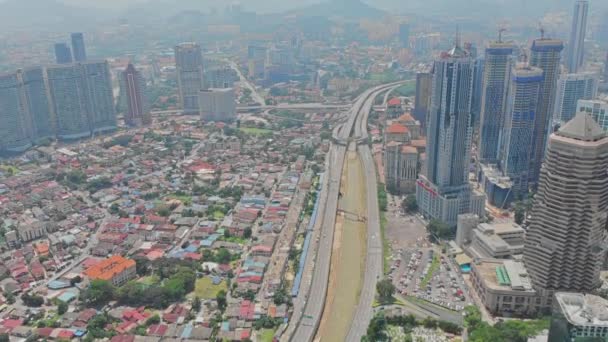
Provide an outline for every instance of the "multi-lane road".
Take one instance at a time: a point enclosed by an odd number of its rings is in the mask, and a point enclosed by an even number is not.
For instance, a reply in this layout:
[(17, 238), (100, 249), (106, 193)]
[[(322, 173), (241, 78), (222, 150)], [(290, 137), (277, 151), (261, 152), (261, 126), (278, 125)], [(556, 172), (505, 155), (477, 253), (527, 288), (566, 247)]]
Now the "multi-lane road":
[[(300, 291), (300, 296), (304, 296), (305, 305), (302, 313), (298, 313), (299, 318), (291, 321), (286, 333), (294, 332), (287, 339), (293, 341), (305, 341), (309, 342), (314, 339), (318, 329), (325, 304), (329, 278), (330, 264), (341, 179), (347, 147), (351, 142), (366, 142), (358, 148), (366, 177), (368, 216), (368, 234), (365, 276), (359, 302), (348, 335), (348, 340), (359, 340), (364, 333), (373, 313), (372, 307), (375, 291), (375, 284), (382, 271), (382, 248), (377, 197), (376, 173), (371, 152), (367, 146), (367, 119), (375, 98), (383, 92), (399, 85), (404, 82), (398, 82), (371, 88), (358, 97), (348, 114), (348, 120), (333, 130), (333, 138), (336, 143), (332, 145), (328, 156), (329, 160), (326, 174), (328, 179), (327, 190), (322, 193), (320, 204), (324, 209), (322, 216), (318, 220), (320, 224), (320, 240), (318, 244), (312, 274), (312, 278), (307, 291)], [(357, 183), (348, 186), (362, 186)]]

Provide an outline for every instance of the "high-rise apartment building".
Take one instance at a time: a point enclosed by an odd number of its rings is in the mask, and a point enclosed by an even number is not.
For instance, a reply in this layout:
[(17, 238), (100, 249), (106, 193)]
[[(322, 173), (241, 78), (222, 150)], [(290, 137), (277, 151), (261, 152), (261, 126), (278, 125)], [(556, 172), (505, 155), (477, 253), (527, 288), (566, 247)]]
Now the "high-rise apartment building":
[(204, 75), (204, 82), (205, 88), (232, 88), (237, 81), (239, 81), (239, 77), (236, 71), (230, 67), (225, 66), (223, 67), (214, 68), (209, 70), (205, 70)]
[(93, 134), (112, 131), (117, 129), (115, 106), (114, 105), (112, 83), (108, 64), (106, 61), (98, 62), (92, 61), (80, 64), (84, 79), (85, 91), (85, 101), (87, 108), (91, 129)]
[[(478, 202), (484, 201), (483, 195), (472, 195), (472, 191), (469, 181), (469, 172), (473, 126), (471, 110), (474, 72), (474, 61), (466, 51), (457, 44), (451, 51), (442, 53), (440, 58), (434, 61), (431, 99), (427, 125), (427, 157), (425, 174), (420, 176), (416, 188), (416, 196), (421, 211), (425, 216), (443, 221), (450, 226), (456, 226), (458, 215), (472, 212), (472, 208), (479, 208)], [(483, 217), (483, 204), (481, 212), (473, 212)]]
[(522, 65), (513, 69), (510, 86), (503, 132), (504, 136), (502, 140), (500, 158), (500, 166), (504, 175), (510, 178), (512, 185), (511, 190), (513, 199), (528, 193), (528, 184), (531, 148), (536, 114), (541, 94), (541, 86), (543, 78), (543, 73), (541, 69)]
[(65, 43), (56, 43), (54, 46), (55, 57), (57, 65), (58, 64), (68, 64), (72, 62), (72, 54), (69, 46)]
[(48, 88), (45, 79), (45, 73), (43, 67), (34, 67), (18, 72), (22, 83), (28, 117), (31, 119), (31, 134), (33, 141), (38, 141), (42, 139), (51, 138), (55, 137), (55, 124), (51, 110), (49, 100)]
[(236, 116), (236, 102), (234, 89), (230, 88), (225, 88), (223, 89), (208, 89), (200, 91), (199, 102), (200, 114), (202, 120), (211, 121), (226, 121), (233, 120)]
[(401, 23), (399, 26), (399, 41), (401, 45), (404, 49), (409, 47), (410, 29), (410, 25), (407, 23)]
[(564, 45), (561, 40), (542, 38), (534, 40), (531, 49), (530, 62), (530, 66), (540, 68), (543, 72), (543, 81), (541, 89), (541, 96), (538, 109), (536, 113), (535, 128), (533, 137), (530, 172), (530, 181), (533, 185), (537, 183), (543, 158), (550, 125), (554, 111), (555, 98), (557, 83), (559, 77), (561, 54)]
[(596, 97), (599, 83), (599, 80), (596, 74), (590, 73), (578, 73), (576, 74), (565, 74), (560, 76), (557, 87), (555, 100), (553, 121), (556, 123), (565, 123), (569, 121), (575, 116), (577, 109), (577, 104), (578, 100), (588, 100)]
[(84, 95), (84, 84), (80, 69), (77, 65), (71, 65), (61, 66), (52, 66), (47, 68), (48, 81), (51, 101), (53, 111), (56, 117), (56, 134), (59, 139), (64, 140), (77, 139), (87, 137), (91, 135)]
[(500, 140), (504, 125), (504, 117), (506, 109), (507, 99), (512, 61), (513, 48), (512, 43), (498, 41), (491, 43), (485, 52), (485, 62), (482, 92), (480, 126), (479, 161), (482, 163), (495, 163), (499, 157)]
[(579, 100), (577, 106), (577, 113), (581, 112), (592, 116), (595, 121), (608, 133), (608, 101), (597, 99), (592, 100)]
[(604, 244), (606, 232), (608, 201), (608, 138), (600, 126), (587, 113), (579, 113), (550, 137), (545, 158), (526, 236), (524, 251), (524, 261), (534, 288), (543, 300), (544, 306), (551, 306), (551, 299), (555, 291), (590, 292), (601, 285), (600, 272), (605, 256)]
[(428, 112), (430, 103), (432, 83), (432, 74), (429, 72), (421, 72), (416, 74), (416, 83), (415, 106), (413, 112), (414, 118), (421, 123), (421, 127), (426, 127), (426, 119)]
[(72, 33), (71, 36), (71, 42), (74, 61), (79, 62), (85, 62), (87, 59), (85, 44), (84, 37), (83, 33)]
[(203, 65), (202, 54), (200, 45), (193, 43), (181, 43), (174, 48), (175, 55), (177, 78), (179, 90), (180, 106), (185, 114), (199, 114), (199, 93), (204, 88), (203, 75)]
[(577, 73), (584, 63), (584, 43), (586, 31), (589, 4), (588, 0), (577, 0), (575, 4), (570, 37), (568, 44), (568, 48), (566, 61), (568, 69), (570, 73)]
[(47, 71), (51, 102), (56, 121), (56, 134), (59, 139), (66, 140), (84, 138), (96, 133), (111, 131), (116, 129), (116, 119), (110, 73), (107, 62), (89, 62), (60, 66), (49, 67)]
[(126, 101), (125, 124), (132, 126), (139, 126), (151, 123), (151, 119), (146, 100), (145, 92), (146, 84), (142, 73), (135, 68), (133, 64), (129, 63), (127, 67), (121, 74), (123, 87), (125, 87), (124, 94)]
[(28, 132), (27, 125), (28, 119), (26, 115), (24, 103), (25, 99), (23, 95), (18, 75), (14, 73), (0, 76), (0, 151), (19, 152), (23, 151), (31, 146), (31, 141)]

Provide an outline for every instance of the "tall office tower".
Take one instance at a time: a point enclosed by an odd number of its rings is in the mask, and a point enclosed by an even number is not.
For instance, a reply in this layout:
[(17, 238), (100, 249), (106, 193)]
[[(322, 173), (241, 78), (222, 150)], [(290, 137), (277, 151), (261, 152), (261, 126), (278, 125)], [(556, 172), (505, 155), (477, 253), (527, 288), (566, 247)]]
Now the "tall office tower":
[(4, 151), (13, 152), (20, 152), (24, 151), (31, 146), (31, 141), (27, 131), (27, 121), (26, 114), (24, 110), (24, 97), (22, 93), (20, 83), (17, 74), (6, 74), (0, 76), (0, 152)]
[(87, 60), (85, 44), (84, 37), (83, 33), (72, 33), (71, 36), (71, 40), (72, 48), (74, 59), (77, 62), (83, 62)]
[(577, 106), (577, 113), (585, 113), (592, 116), (595, 121), (602, 127), (604, 131), (608, 133), (608, 101), (597, 99), (592, 100), (579, 100)]
[(504, 136), (502, 140), (500, 156), (500, 165), (504, 175), (510, 178), (512, 184), (511, 189), (513, 199), (528, 193), (528, 173), (530, 164), (529, 160), (531, 151), (530, 147), (532, 143), (535, 119), (541, 94), (541, 86), (543, 78), (542, 69), (526, 66), (522, 64), (513, 69), (509, 90), (509, 94), (503, 131)]
[(576, 74), (569, 74), (561, 75), (558, 81), (555, 100), (553, 120), (556, 124), (561, 123), (565, 123), (569, 121), (575, 116), (577, 109), (577, 103), (579, 99), (588, 100), (596, 97), (599, 83), (599, 80), (596, 74), (590, 73), (580, 73)]
[(126, 98), (127, 106), (125, 117), (126, 124), (133, 126), (139, 126), (151, 123), (150, 114), (147, 107), (145, 94), (146, 84), (143, 76), (130, 62), (126, 69), (122, 73), (122, 83), (125, 88), (124, 94)]
[(266, 64), (268, 57), (268, 52), (266, 47), (261, 45), (256, 44), (252, 44), (248, 46), (248, 54), (247, 58), (248, 68), (248, 77), (255, 79), (263, 78), (265, 73), (266, 68)]
[(19, 72), (25, 95), (26, 105), (27, 110), (31, 119), (31, 133), (33, 141), (55, 137), (55, 125), (51, 111), (49, 100), (48, 89), (46, 84), (44, 71), (42, 67), (33, 67)]
[(402, 47), (404, 48), (408, 48), (409, 46), (410, 29), (410, 25), (407, 23), (401, 23), (399, 26), (399, 43), (400, 41)]
[(490, 44), (485, 52), (485, 61), (481, 105), (480, 132), (480, 142), (478, 147), (479, 155), (479, 162), (484, 163), (495, 163), (499, 158), (500, 137), (503, 132), (504, 121), (510, 77), (510, 72), (512, 65), (512, 58), (513, 48), (511, 43), (503, 42), (499, 40)]
[(483, 55), (475, 59), (475, 72), (473, 88), (472, 111), (472, 115), (475, 129), (479, 129), (481, 118), (482, 98), (483, 86), (483, 82), (485, 66), (485, 60)]
[(112, 85), (111, 76), (108, 63), (106, 61), (98, 62), (84, 62), (80, 66), (85, 88), (85, 102), (88, 114), (90, 127), (93, 134), (106, 132), (116, 130), (117, 127)]
[(181, 108), (185, 114), (199, 114), (199, 102), (198, 100), (200, 91), (204, 88), (203, 77), (203, 65), (201, 49), (199, 45), (195, 43), (181, 43), (174, 48), (175, 55), (178, 86), (179, 88), (180, 104)]
[[(472, 191), (468, 180), (469, 172), (473, 126), (471, 111), (474, 70), (474, 61), (466, 51), (457, 44), (451, 51), (442, 53), (440, 58), (434, 62), (430, 108), (427, 123), (427, 159), (425, 173), (419, 177), (416, 187), (416, 196), (421, 212), (428, 217), (441, 220), (452, 227), (456, 226), (458, 215), (472, 212), (472, 208), (480, 208), (471, 202), (483, 201), (483, 196), (472, 196)], [(483, 212), (473, 212), (483, 217)]]
[(561, 51), (563, 50), (563, 44), (561, 40), (549, 39), (543, 37), (534, 41), (531, 48), (530, 66), (537, 67), (543, 70), (543, 79), (541, 99), (536, 115), (535, 128), (533, 139), (530, 171), (531, 183), (535, 184), (537, 183), (544, 154), (548, 133), (554, 110), (555, 97), (560, 68)]
[(81, 74), (79, 65), (67, 65), (63, 66), (52, 66), (47, 68), (47, 74), (52, 108), (55, 115), (56, 125), (56, 136), (61, 140), (67, 140), (83, 138), (91, 135), (84, 95), (84, 84)]
[(416, 74), (416, 84), (415, 105), (413, 113), (415, 119), (420, 122), (422, 127), (426, 127), (426, 119), (428, 112), (430, 103), (432, 84), (433, 75), (429, 72), (421, 72)]
[(56, 43), (54, 46), (55, 55), (57, 64), (68, 64), (72, 62), (72, 56), (71, 51), (69, 47), (66, 43)]
[(199, 103), (201, 119), (207, 121), (228, 121), (233, 120), (236, 116), (236, 102), (234, 90), (231, 88), (226, 88), (222, 89), (208, 89), (200, 91)]
[(524, 260), (534, 288), (541, 298), (545, 298), (544, 306), (551, 306), (551, 297), (555, 291), (589, 292), (601, 285), (600, 272), (605, 254), (603, 243), (606, 233), (608, 202), (608, 138), (598, 124), (586, 113), (578, 113), (574, 118), (551, 136), (548, 143), (547, 153), (542, 169), (537, 193), (535, 197), (524, 247)]
[(588, 0), (577, 0), (575, 5), (572, 23), (570, 38), (568, 43), (567, 60), (567, 66), (570, 73), (577, 73), (584, 63), (584, 43), (586, 31), (589, 4)]

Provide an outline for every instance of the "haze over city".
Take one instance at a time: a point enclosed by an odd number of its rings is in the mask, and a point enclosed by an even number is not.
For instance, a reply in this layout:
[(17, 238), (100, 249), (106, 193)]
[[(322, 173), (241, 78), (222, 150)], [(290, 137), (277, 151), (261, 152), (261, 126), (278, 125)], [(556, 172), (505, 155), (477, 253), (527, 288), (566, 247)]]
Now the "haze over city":
[(408, 0), (257, 0), (226, 2), (203, 0), (0, 0), (0, 342), (65, 340), (124, 342), (198, 341), (310, 342), (314, 341), (545, 342), (608, 342), (608, 2), (597, 0)]

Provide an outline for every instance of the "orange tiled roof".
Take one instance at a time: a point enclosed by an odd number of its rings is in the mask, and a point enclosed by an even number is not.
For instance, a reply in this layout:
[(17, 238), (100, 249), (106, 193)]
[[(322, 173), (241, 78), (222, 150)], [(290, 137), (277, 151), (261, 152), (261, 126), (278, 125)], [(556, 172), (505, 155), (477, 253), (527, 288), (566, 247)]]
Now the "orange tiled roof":
[(411, 114), (406, 112), (397, 119), (398, 122), (410, 122), (415, 121), (415, 120)]
[(409, 132), (409, 129), (405, 126), (398, 123), (393, 123), (387, 128), (386, 132), (389, 134), (404, 134)]
[(115, 275), (119, 274), (127, 269), (131, 267), (135, 267), (135, 261), (118, 255), (115, 255), (111, 257), (102, 261), (91, 267), (84, 272), (86, 276), (94, 280), (100, 279), (101, 280), (111, 280)]

